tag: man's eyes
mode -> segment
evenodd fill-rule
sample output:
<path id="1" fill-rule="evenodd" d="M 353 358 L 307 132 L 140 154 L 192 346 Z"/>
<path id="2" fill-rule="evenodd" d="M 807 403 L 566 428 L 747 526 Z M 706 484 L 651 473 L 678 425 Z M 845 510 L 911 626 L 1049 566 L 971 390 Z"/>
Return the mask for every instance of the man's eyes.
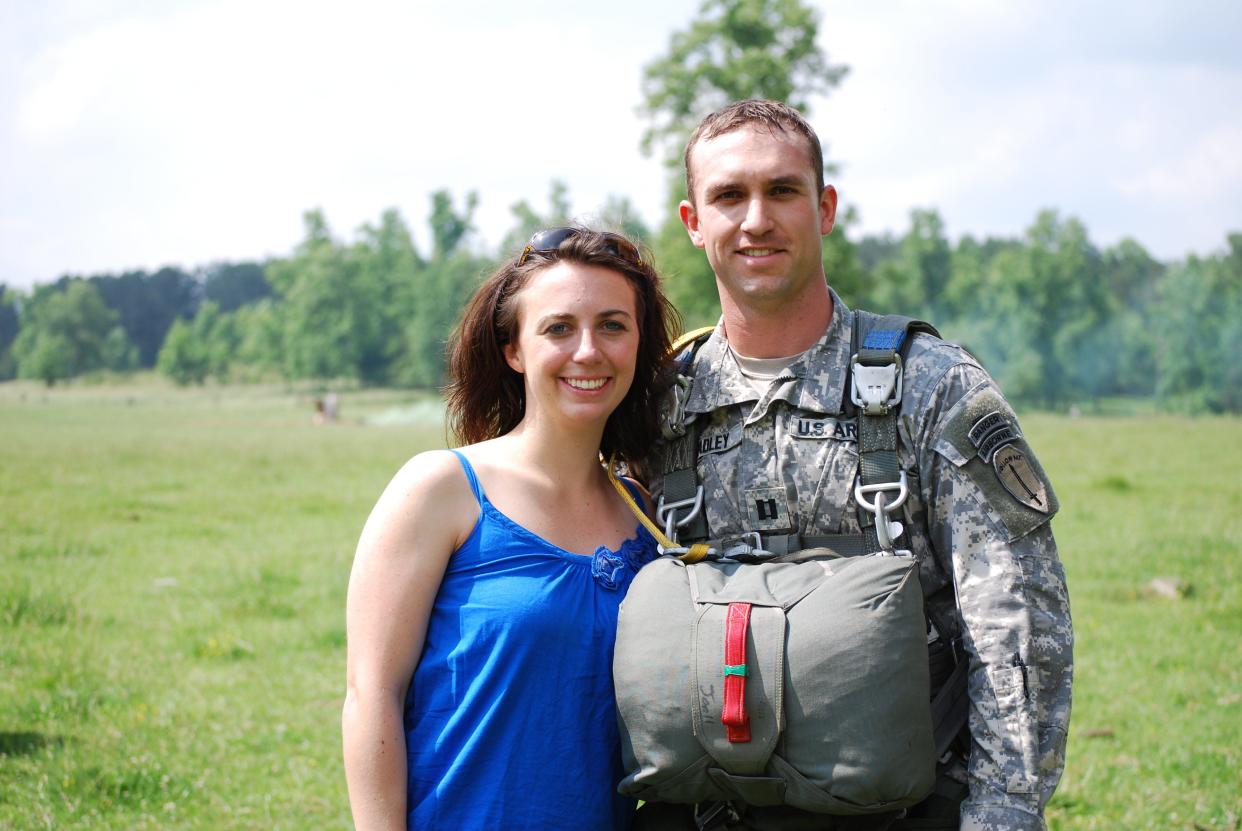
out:
<path id="1" fill-rule="evenodd" d="M 712 196 L 712 201 L 721 202 L 735 202 L 745 198 L 745 193 L 740 190 L 732 189 L 718 192 Z M 772 196 L 785 196 L 796 195 L 798 192 L 798 188 L 792 185 L 775 185 L 768 189 L 768 194 Z"/>

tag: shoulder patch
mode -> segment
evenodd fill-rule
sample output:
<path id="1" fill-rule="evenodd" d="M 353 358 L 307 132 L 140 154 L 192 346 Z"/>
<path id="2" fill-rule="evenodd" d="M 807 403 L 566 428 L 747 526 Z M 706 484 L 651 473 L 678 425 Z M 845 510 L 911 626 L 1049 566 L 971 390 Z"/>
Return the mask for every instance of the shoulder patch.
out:
<path id="1" fill-rule="evenodd" d="M 984 382 L 967 392 L 946 414 L 933 448 L 970 479 L 991 507 L 997 511 L 1012 538 L 1023 536 L 1049 519 L 1060 506 L 1046 475 L 1024 437 L 1011 408 L 993 384 Z"/>
<path id="2" fill-rule="evenodd" d="M 1050 508 L 1048 490 L 1041 475 L 1037 474 L 1024 453 L 1018 447 L 1005 447 L 993 456 L 993 467 L 999 480 L 1009 494 L 1023 504 L 1045 514 L 1049 513 Z"/>

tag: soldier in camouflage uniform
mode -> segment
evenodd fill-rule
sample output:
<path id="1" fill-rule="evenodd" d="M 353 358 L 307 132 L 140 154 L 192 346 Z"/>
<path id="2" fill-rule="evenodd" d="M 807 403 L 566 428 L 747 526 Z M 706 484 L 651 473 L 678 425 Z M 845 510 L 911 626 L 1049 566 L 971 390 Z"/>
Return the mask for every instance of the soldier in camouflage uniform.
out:
<path id="1" fill-rule="evenodd" d="M 694 357 L 684 419 L 697 422 L 697 480 L 703 487 L 707 538 L 735 538 L 757 530 L 765 541 L 861 531 L 853 490 L 860 461 L 854 420 L 846 415 L 854 314 L 827 285 L 822 263 L 822 235 L 832 231 L 837 194 L 823 183 L 819 140 L 798 113 L 780 103 L 751 101 L 732 105 L 704 119 L 686 150 L 688 200 L 681 203 L 680 214 L 694 244 L 705 250 L 717 277 L 723 318 Z M 916 335 L 905 358 L 898 424 L 898 462 L 910 481 L 910 496 L 903 507 L 901 545 L 917 556 L 928 615 L 967 663 L 968 729 L 942 764 L 937 794 L 892 826 L 980 831 L 1043 831 L 1043 810 L 1062 774 L 1071 700 L 1072 634 L 1067 591 L 1049 521 L 1057 509 L 1056 498 L 996 383 L 966 350 L 929 335 Z M 891 818 L 867 826 L 868 818 L 764 819 L 761 809 L 743 809 L 743 819 L 730 827 L 887 828 Z M 670 463 L 658 450 L 651 458 L 652 493 L 659 498 Z M 916 819 L 949 816 L 941 825 Z"/>

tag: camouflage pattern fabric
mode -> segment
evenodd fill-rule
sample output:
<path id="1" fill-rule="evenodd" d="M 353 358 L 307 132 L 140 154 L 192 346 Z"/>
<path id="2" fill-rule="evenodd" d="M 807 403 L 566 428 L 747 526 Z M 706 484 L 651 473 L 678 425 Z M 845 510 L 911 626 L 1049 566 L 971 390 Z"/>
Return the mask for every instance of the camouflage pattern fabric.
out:
<path id="1" fill-rule="evenodd" d="M 930 618 L 953 623 L 968 659 L 970 753 L 950 766 L 950 775 L 967 784 L 970 792 L 961 809 L 962 831 L 1044 831 L 1043 809 L 1061 778 L 1070 713 L 1073 639 L 1066 583 L 1049 523 L 1058 508 L 1054 492 L 995 382 L 967 351 L 938 339 L 919 334 L 909 348 L 903 375 L 898 458 L 910 481 L 911 495 L 901 512 L 906 531 L 897 542 L 916 554 Z M 850 359 L 853 314 L 833 292 L 834 314 L 825 336 L 758 395 L 740 371 L 719 327 L 697 353 L 686 414 L 699 422 L 697 468 L 704 489 L 709 538 L 750 532 L 825 534 L 860 532 L 853 492 L 858 459 L 854 420 L 842 411 Z M 661 447 L 653 453 L 653 496 L 661 494 Z"/>

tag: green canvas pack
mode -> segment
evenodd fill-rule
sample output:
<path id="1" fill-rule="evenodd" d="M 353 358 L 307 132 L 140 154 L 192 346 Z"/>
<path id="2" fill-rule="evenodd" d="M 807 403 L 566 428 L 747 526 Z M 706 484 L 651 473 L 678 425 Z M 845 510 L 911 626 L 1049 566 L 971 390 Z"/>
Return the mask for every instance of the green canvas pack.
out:
<path id="1" fill-rule="evenodd" d="M 927 632 L 915 558 L 892 555 L 839 556 L 812 548 L 785 562 L 750 563 L 707 561 L 689 564 L 664 555 L 639 571 L 621 607 L 614 663 L 625 773 L 619 791 L 647 801 L 687 803 L 738 801 L 755 806 L 785 805 L 818 813 L 849 815 L 892 811 L 915 804 L 933 790 L 935 758 L 927 663 Z M 736 741 L 738 729 L 728 727 L 728 679 L 740 677 L 744 691 L 742 715 L 747 723 L 746 740 Z M 741 605 L 749 608 L 741 663 L 737 662 L 738 627 L 728 622 Z M 728 654 L 731 635 L 735 654 Z"/>
<path id="2" fill-rule="evenodd" d="M 695 427 L 687 428 L 682 407 L 695 351 L 711 330 L 694 332 L 678 343 L 681 396 L 675 395 L 665 431 L 675 465 L 664 468 L 664 489 L 655 513 L 663 529 L 645 521 L 638 506 L 630 505 L 659 540 L 663 556 L 639 571 L 621 607 L 613 662 L 626 774 L 618 790 L 646 801 L 680 803 L 740 803 L 752 806 L 784 806 L 820 814 L 855 815 L 894 812 L 922 801 L 935 786 L 936 761 L 965 723 L 964 661 L 931 699 L 928 630 L 915 557 L 895 544 L 903 529 L 890 516 L 906 500 L 907 484 L 896 457 L 903 349 L 914 332 L 936 333 L 930 325 L 907 318 L 857 312 L 847 399 L 856 407 L 860 460 L 856 491 L 862 535 L 800 536 L 800 551 L 783 538 L 748 531 L 753 544 L 739 557 L 721 541 L 705 541 L 701 486 L 694 471 Z M 688 543 L 675 541 L 680 528 Z"/>

